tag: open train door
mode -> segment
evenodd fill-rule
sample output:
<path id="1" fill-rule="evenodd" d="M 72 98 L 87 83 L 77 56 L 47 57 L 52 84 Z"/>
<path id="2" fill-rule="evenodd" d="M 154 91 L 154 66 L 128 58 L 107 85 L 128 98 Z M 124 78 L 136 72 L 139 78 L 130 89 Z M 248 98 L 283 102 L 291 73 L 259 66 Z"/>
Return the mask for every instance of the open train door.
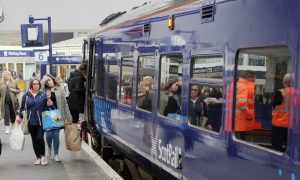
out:
<path id="1" fill-rule="evenodd" d="M 94 66 L 95 60 L 95 39 L 91 38 L 89 40 L 84 42 L 83 48 L 84 56 L 85 58 L 85 55 L 88 51 L 88 64 L 86 78 L 87 79 L 86 84 L 86 103 L 85 112 L 86 124 L 82 124 L 82 131 L 83 129 L 82 136 L 82 140 L 83 140 L 90 144 L 88 141 L 89 139 L 87 136 L 87 131 L 91 133 L 93 128 L 92 128 L 94 124 L 93 113 L 93 99 L 95 81 L 95 70 Z"/>

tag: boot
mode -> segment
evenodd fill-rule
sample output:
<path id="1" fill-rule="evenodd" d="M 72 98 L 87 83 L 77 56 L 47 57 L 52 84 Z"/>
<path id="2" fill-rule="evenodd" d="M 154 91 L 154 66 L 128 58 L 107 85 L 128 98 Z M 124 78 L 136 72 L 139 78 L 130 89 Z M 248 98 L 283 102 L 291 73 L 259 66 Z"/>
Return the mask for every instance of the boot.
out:
<path id="1" fill-rule="evenodd" d="M 9 134 L 9 126 L 5 126 L 5 134 Z"/>

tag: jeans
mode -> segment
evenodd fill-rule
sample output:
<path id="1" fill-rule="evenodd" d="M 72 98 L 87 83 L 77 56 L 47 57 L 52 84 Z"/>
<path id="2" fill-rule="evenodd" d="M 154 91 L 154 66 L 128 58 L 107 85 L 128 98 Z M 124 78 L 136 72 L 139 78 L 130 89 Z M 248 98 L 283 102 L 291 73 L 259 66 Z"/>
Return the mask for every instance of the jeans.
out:
<path id="1" fill-rule="evenodd" d="M 58 154 L 60 142 L 59 137 L 60 129 L 55 129 L 57 130 L 51 130 L 46 132 L 46 138 L 47 144 L 49 149 L 52 149 L 52 141 L 53 143 L 54 154 L 56 155 Z"/>

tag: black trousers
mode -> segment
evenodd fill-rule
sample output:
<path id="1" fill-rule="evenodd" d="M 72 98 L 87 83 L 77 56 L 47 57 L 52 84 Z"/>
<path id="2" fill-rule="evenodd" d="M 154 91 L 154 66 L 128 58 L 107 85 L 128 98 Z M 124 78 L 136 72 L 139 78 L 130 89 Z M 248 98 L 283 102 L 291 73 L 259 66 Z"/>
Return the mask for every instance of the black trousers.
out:
<path id="1" fill-rule="evenodd" d="M 32 140 L 33 147 L 35 154 L 37 158 L 41 158 L 41 156 L 45 156 L 45 147 L 44 136 L 44 132 L 42 126 L 36 125 L 28 125 L 28 127 Z"/>
<path id="2" fill-rule="evenodd" d="M 10 123 L 15 123 L 16 116 L 14 111 L 14 107 L 12 101 L 7 101 L 9 102 L 5 102 L 5 111 L 4 120 L 4 124 L 5 126 L 9 126 Z"/>
<path id="3" fill-rule="evenodd" d="M 79 112 L 74 111 L 70 111 L 72 118 L 72 122 L 74 123 L 78 123 L 79 119 Z"/>
<path id="4" fill-rule="evenodd" d="M 286 148 L 287 144 L 288 128 L 273 126 L 272 127 L 272 138 L 271 142 L 272 144 L 272 148 L 279 151 L 284 152 Z"/>

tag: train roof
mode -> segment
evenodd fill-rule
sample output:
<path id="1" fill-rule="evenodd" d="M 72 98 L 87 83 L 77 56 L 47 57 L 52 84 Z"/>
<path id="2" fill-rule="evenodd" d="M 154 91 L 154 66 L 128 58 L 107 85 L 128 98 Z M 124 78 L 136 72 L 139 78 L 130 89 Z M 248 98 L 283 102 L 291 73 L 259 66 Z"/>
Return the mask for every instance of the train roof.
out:
<path id="1" fill-rule="evenodd" d="M 163 13 L 171 10 L 174 8 L 193 3 L 198 1 L 199 2 L 203 2 L 200 0 L 162 0 L 158 1 L 146 3 L 140 6 L 136 7 L 135 7 L 131 10 L 127 12 L 123 11 L 124 12 L 118 12 L 111 14 L 107 17 L 99 24 L 100 26 L 95 31 L 91 33 L 91 36 L 96 36 L 100 34 L 102 32 L 124 26 L 133 22 L 140 20 L 146 19 L 154 15 Z"/>

